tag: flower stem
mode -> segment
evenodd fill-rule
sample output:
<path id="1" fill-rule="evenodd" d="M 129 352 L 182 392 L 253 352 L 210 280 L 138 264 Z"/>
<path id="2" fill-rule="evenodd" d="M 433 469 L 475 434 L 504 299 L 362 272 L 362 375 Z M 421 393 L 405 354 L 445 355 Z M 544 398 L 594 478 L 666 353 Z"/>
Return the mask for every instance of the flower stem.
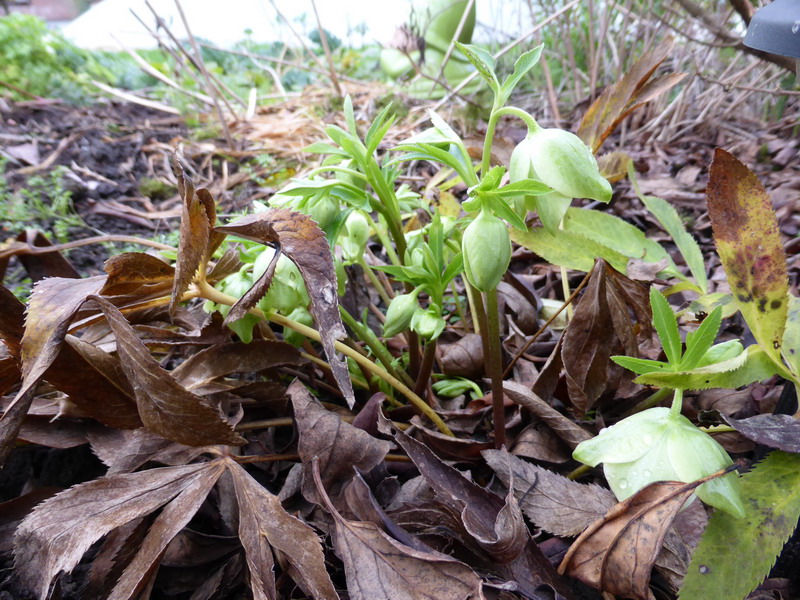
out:
<path id="1" fill-rule="evenodd" d="M 499 449 L 503 447 L 506 441 L 505 430 L 505 412 L 503 396 L 503 375 L 497 295 L 497 291 L 494 289 L 485 293 L 486 303 L 487 329 L 485 338 L 488 343 L 487 369 L 491 382 L 495 447 Z"/>
<path id="2" fill-rule="evenodd" d="M 674 396 L 673 401 L 671 407 L 671 412 L 673 415 L 677 415 L 681 414 L 682 409 L 683 395 L 683 389 L 678 388 L 674 390 Z"/>

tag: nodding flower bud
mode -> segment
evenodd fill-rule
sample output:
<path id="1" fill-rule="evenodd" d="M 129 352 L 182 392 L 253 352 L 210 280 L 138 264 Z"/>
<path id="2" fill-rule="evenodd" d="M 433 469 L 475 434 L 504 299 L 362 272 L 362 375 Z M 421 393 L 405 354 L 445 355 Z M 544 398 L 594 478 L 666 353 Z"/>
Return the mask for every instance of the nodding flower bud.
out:
<path id="1" fill-rule="evenodd" d="M 422 337 L 429 340 L 434 340 L 441 334 L 445 326 L 445 322 L 441 315 L 441 308 L 435 304 L 431 304 L 427 309 L 418 308 L 414 313 L 410 325 L 412 330 L 419 334 Z"/>
<path id="2" fill-rule="evenodd" d="M 613 193 L 610 184 L 600 173 L 595 158 L 588 146 L 577 136 L 565 130 L 554 128 L 540 128 L 532 132 L 515 148 L 510 165 L 510 175 L 513 181 L 518 178 L 531 178 L 539 180 L 552 188 L 561 195 L 568 198 L 588 198 L 608 203 Z"/>
<path id="3" fill-rule="evenodd" d="M 417 300 L 418 291 L 414 290 L 413 292 L 396 296 L 392 300 L 387 310 L 384 326 L 384 337 L 389 338 L 394 336 L 408 328 L 410 324 L 415 312 L 419 307 Z"/>
<path id="4" fill-rule="evenodd" d="M 511 242 L 507 227 L 503 221 L 483 208 L 476 218 L 468 225 L 462 237 L 462 249 L 465 273 L 470 284 L 481 292 L 487 292 L 496 288 L 510 264 L 511 252 Z"/>
<path id="5" fill-rule="evenodd" d="M 616 497 L 621 501 L 651 483 L 658 481 L 671 481 L 692 482 L 727 467 L 733 462 L 724 449 L 710 436 L 697 428 L 685 417 L 664 407 L 656 407 L 637 413 L 604 430 L 596 437 L 578 444 L 572 455 L 575 459 L 592 467 L 602 462 L 607 480 Z M 745 516 L 744 506 L 739 493 L 737 473 L 730 473 L 701 484 L 697 489 L 697 496 L 706 503 L 740 518 Z"/>
<path id="6" fill-rule="evenodd" d="M 351 264 L 359 261 L 361 258 L 370 235 L 370 226 L 368 218 L 361 211 L 353 211 L 348 217 L 344 226 L 344 235 L 340 237 L 339 243 L 342 249 L 342 256 L 345 263 Z"/>

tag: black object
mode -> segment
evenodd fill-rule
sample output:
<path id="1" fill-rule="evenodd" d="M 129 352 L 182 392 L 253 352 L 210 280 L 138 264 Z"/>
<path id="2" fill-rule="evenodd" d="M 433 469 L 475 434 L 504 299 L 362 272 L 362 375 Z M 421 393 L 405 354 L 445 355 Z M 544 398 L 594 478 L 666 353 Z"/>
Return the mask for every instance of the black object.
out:
<path id="1" fill-rule="evenodd" d="M 751 19 L 744 41 L 745 46 L 771 53 L 800 59 L 800 0 L 774 0 L 773 2 L 758 10 Z"/>

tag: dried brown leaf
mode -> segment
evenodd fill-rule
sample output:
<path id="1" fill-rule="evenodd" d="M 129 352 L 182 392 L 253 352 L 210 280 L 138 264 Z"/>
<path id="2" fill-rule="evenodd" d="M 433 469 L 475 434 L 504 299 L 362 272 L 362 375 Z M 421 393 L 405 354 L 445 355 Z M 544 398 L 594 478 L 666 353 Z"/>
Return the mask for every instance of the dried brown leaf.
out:
<path id="1" fill-rule="evenodd" d="M 477 377 L 483 373 L 483 348 L 480 336 L 473 333 L 469 333 L 453 342 L 447 342 L 448 337 L 446 332 L 441 335 L 437 351 L 443 374 L 452 376 Z"/>
<path id="2" fill-rule="evenodd" d="M 779 414 L 763 414 L 739 420 L 723 414 L 721 418 L 745 437 L 760 444 L 788 452 L 800 453 L 800 422 L 795 418 L 789 415 Z"/>
<path id="3" fill-rule="evenodd" d="M 656 482 L 647 486 L 629 498 L 611 508 L 607 514 L 584 531 L 571 546 L 558 569 L 560 573 L 566 573 L 597 589 L 623 597 L 639 600 L 650 600 L 654 598 L 649 588 L 651 570 L 671 524 L 686 501 L 705 478 L 699 481 L 689 483 L 673 482 Z"/>
<path id="4" fill-rule="evenodd" d="M 503 450 L 488 450 L 483 453 L 487 463 L 495 472 L 503 483 L 508 486 L 513 482 L 514 492 L 522 509 L 535 525 L 558 536 L 575 536 L 605 514 L 617 502 L 614 496 L 609 490 L 593 484 L 583 484 L 570 480 L 563 476 L 518 458 Z"/>
<path id="5" fill-rule="evenodd" d="M 131 472 L 150 461 L 171 465 L 176 465 L 174 458 L 187 462 L 195 458 L 205 451 L 205 447 L 193 447 L 179 444 L 161 437 L 146 428 L 129 430 L 108 429 L 88 432 L 87 437 L 95 454 L 109 467 L 108 474 L 114 474 Z"/>
<path id="6" fill-rule="evenodd" d="M 99 304 L 116 338 L 118 352 L 122 366 L 134 390 L 140 416 L 146 427 L 163 437 L 189 446 L 202 446 L 212 444 L 228 444 L 239 445 L 245 443 L 244 439 L 233 431 L 232 427 L 220 414 L 218 410 L 204 403 L 203 399 L 189 392 L 164 370 L 138 338 L 120 311 L 109 302 L 97 296 L 92 296 L 93 300 Z"/>
<path id="7" fill-rule="evenodd" d="M 174 314 L 180 300 L 192 281 L 198 269 L 211 253 L 214 245 L 219 243 L 219 237 L 212 234 L 216 219 L 216 210 L 214 200 L 205 188 L 196 191 L 193 182 L 186 174 L 176 155 L 173 166 L 178 183 L 179 194 L 182 200 L 182 208 L 178 256 L 172 290 L 172 299 L 170 305 L 170 315 Z"/>
<path id="8" fill-rule="evenodd" d="M 438 498 L 456 514 L 461 516 L 466 533 L 473 538 L 474 542 L 495 560 L 502 564 L 511 563 L 523 553 L 529 541 L 529 535 L 521 511 L 512 493 L 504 499 L 470 481 L 455 469 L 445 464 L 426 446 L 402 432 L 396 431 L 395 438 L 407 453 Z"/>
<path id="9" fill-rule="evenodd" d="M 354 466 L 366 472 L 381 463 L 391 447 L 389 442 L 377 439 L 366 432 L 345 422 L 337 415 L 327 410 L 315 400 L 299 381 L 295 381 L 289 387 L 287 391 L 292 401 L 299 436 L 298 451 L 304 466 L 302 493 L 310 501 L 319 503 L 309 466 L 314 458 L 318 458 L 322 480 L 332 498 L 337 502 L 345 484 L 355 475 Z"/>
<path id="10" fill-rule="evenodd" d="M 373 523 L 347 520 L 336 510 L 327 497 L 315 462 L 312 466 L 315 481 L 321 501 L 334 518 L 335 527 L 333 539 L 334 547 L 344 564 L 349 596 L 354 600 L 374 600 L 378 598 L 390 598 L 394 600 L 476 600 L 484 598 L 481 580 L 467 565 L 443 554 L 432 552 L 423 552 L 404 545 L 390 537 Z"/>
<path id="11" fill-rule="evenodd" d="M 561 464 L 571 460 L 571 451 L 563 441 L 549 428 L 543 422 L 539 421 L 528 425 L 515 437 L 510 449 L 513 455 L 520 456 L 548 463 Z"/>
<path id="12" fill-rule="evenodd" d="M 507 397 L 517 404 L 526 409 L 543 422 L 572 449 L 582 442 L 591 438 L 591 434 L 549 405 L 540 398 L 528 387 L 512 381 L 503 381 L 503 389 Z"/>
<path id="13" fill-rule="evenodd" d="M 194 354 L 172 371 L 171 375 L 187 389 L 197 388 L 219 378 L 233 373 L 256 372 L 277 366 L 300 365 L 305 362 L 296 348 L 285 342 L 262 340 L 255 340 L 249 343 L 240 342 L 212 346 Z"/>
<path id="14" fill-rule="evenodd" d="M 17 360 L 21 360 L 21 342 L 24 332 L 24 319 L 25 307 L 23 303 L 19 301 L 13 293 L 4 286 L 0 284 L 0 337 L 5 343 L 11 355 Z"/>
<path id="15" fill-rule="evenodd" d="M 187 483 L 180 491 L 163 509 L 154 521 L 136 554 L 126 568 L 110 595 L 108 600 L 130 600 L 146 586 L 151 583 L 157 563 L 169 543 L 188 523 L 198 510 L 215 484 L 226 468 L 229 460 L 221 459 L 203 464 L 202 477 L 197 477 Z"/>
<path id="16" fill-rule="evenodd" d="M 577 135 L 595 152 L 626 116 L 645 103 L 670 89 L 686 76 L 683 74 L 670 74 L 651 81 L 650 79 L 660 64 L 667 58 L 674 44 L 672 37 L 666 37 L 659 46 L 645 53 L 618 82 L 606 88 L 587 110 L 579 126 Z"/>
<path id="17" fill-rule="evenodd" d="M 171 282 L 175 276 L 175 268 L 156 257 L 145 253 L 135 252 L 126 252 L 111 257 L 104 263 L 104 269 L 108 276 L 107 281 L 102 291 L 105 296 L 126 294 L 132 292 L 143 285 Z"/>
<path id="18" fill-rule="evenodd" d="M 330 248 L 324 233 L 312 219 L 304 214 L 282 209 L 272 209 L 264 212 L 246 216 L 229 225 L 216 228 L 217 232 L 232 234 L 264 244 L 277 245 L 280 251 L 293 261 L 303 277 L 311 302 L 310 310 L 322 338 L 322 344 L 334 376 L 350 407 L 355 403 L 346 362 L 338 357 L 335 350 L 334 342 L 345 337 L 346 333 L 339 314 L 336 276 Z M 235 320 L 256 303 L 267 290 L 261 282 L 267 274 L 252 286 L 257 291 L 245 294 L 230 311 L 227 320 Z"/>
<path id="19" fill-rule="evenodd" d="M 339 599 L 327 572 L 322 548 L 318 537 L 310 527 L 289 514 L 284 510 L 278 497 L 270 493 L 259 484 L 238 464 L 229 461 L 228 467 L 232 476 L 239 508 L 239 536 L 245 551 L 250 577 L 250 585 L 256 600 L 277 600 L 275 581 L 273 552 L 280 552 L 293 567 L 297 582 L 306 594 L 318 600 Z"/>
<path id="20" fill-rule="evenodd" d="M 22 264 L 32 281 L 36 282 L 49 277 L 57 277 L 78 279 L 80 275 L 69 261 L 59 252 L 50 252 L 39 254 L 30 254 L 21 251 L 17 256 L 17 260 Z M 42 232 L 34 229 L 28 229 L 16 236 L 16 240 L 28 247 L 42 248 L 52 246 L 52 244 Z"/>
<path id="21" fill-rule="evenodd" d="M 133 520 L 151 513 L 197 483 L 218 477 L 218 466 L 214 462 L 184 466 L 153 469 L 138 473 L 108 476 L 73 487 L 40 504 L 20 525 L 15 536 L 15 566 L 23 584 L 28 586 L 41 600 L 46 600 L 51 582 L 61 571 L 70 572 L 94 542 L 111 531 Z"/>

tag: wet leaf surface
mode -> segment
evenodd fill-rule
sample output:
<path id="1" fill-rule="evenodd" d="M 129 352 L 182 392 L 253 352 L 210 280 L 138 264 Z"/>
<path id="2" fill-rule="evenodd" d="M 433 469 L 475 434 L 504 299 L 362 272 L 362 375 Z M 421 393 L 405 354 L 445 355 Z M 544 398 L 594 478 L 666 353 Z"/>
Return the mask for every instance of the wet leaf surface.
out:
<path id="1" fill-rule="evenodd" d="M 800 453 L 800 421 L 790 415 L 776 414 L 763 414 L 739 420 L 729 416 L 722 415 L 723 420 L 745 437 L 760 444 L 787 452 Z"/>

